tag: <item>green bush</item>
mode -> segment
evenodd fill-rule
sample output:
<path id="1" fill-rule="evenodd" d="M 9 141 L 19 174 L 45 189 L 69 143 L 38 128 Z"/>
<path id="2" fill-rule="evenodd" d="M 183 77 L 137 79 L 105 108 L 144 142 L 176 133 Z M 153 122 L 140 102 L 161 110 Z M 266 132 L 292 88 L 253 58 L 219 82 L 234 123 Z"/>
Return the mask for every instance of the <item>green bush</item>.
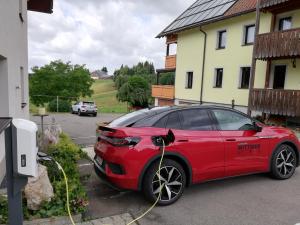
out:
<path id="1" fill-rule="evenodd" d="M 67 101 L 63 100 L 58 100 L 58 112 L 70 112 L 71 107 L 71 103 Z M 49 103 L 48 107 L 48 111 L 51 112 L 57 112 L 57 100 L 55 100 L 57 99 L 53 100 Z"/>
<path id="2" fill-rule="evenodd" d="M 75 144 L 72 141 L 67 135 L 61 133 L 59 143 L 56 145 L 51 145 L 48 150 L 48 155 L 55 159 L 56 161 L 60 163 L 64 170 L 68 178 L 70 201 L 71 209 L 72 213 L 76 214 L 84 212 L 86 208 L 87 204 L 87 197 L 86 192 L 83 186 L 80 181 L 80 177 L 79 172 L 77 166 L 77 161 L 82 158 L 87 158 L 87 155 Z M 45 162 L 44 165 L 47 166 L 49 178 L 53 186 L 55 195 L 54 199 L 49 203 L 45 203 L 42 209 L 38 212 L 38 216 L 43 218 L 47 217 L 56 216 L 66 215 L 66 197 L 65 182 L 62 173 L 58 170 L 56 165 L 52 162 Z"/>
<path id="3" fill-rule="evenodd" d="M 80 159 L 89 157 L 77 145 L 73 143 L 71 139 L 65 134 L 61 134 L 59 143 L 56 145 L 51 145 L 48 150 L 47 154 L 60 163 L 64 170 L 68 178 L 69 191 L 70 197 L 70 205 L 72 214 L 84 213 L 88 204 L 86 191 L 80 181 L 80 177 L 76 162 Z M 47 161 L 42 163 L 48 168 L 49 178 L 54 189 L 54 198 L 49 202 L 45 202 L 38 211 L 33 211 L 28 209 L 24 198 L 23 204 L 24 218 L 27 220 L 37 218 L 47 218 L 57 216 L 67 216 L 66 199 L 66 193 L 64 177 L 54 162 Z M 7 224 L 7 199 L 0 196 L 0 224 Z"/>
<path id="4" fill-rule="evenodd" d="M 162 85 L 174 85 L 175 83 L 175 74 L 174 72 L 171 72 L 162 74 L 161 75 L 159 79 L 159 84 Z"/>
<path id="5" fill-rule="evenodd" d="M 7 198 L 3 196 L 0 196 L 0 224 L 5 224 L 7 223 L 8 215 L 8 205 Z"/>

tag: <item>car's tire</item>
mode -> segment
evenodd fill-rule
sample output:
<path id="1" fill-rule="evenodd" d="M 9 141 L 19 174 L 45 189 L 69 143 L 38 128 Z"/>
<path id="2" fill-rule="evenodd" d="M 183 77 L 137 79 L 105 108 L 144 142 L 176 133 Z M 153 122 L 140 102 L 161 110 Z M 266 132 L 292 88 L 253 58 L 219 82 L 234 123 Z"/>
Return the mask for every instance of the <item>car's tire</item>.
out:
<path id="1" fill-rule="evenodd" d="M 78 116 L 82 116 L 82 114 L 80 110 L 78 110 Z"/>
<path id="2" fill-rule="evenodd" d="M 271 176 L 276 179 L 281 180 L 283 180 L 291 178 L 295 172 L 295 170 L 297 166 L 297 157 L 295 151 L 291 146 L 284 144 L 282 144 L 275 150 L 272 157 L 271 166 Z"/>
<path id="3" fill-rule="evenodd" d="M 94 112 L 93 117 L 97 117 L 97 113 L 95 113 Z"/>
<path id="4" fill-rule="evenodd" d="M 161 177 L 165 180 L 161 181 L 162 186 L 163 185 L 161 197 L 157 204 L 161 206 L 165 206 L 170 205 L 176 202 L 180 198 L 184 191 L 186 184 L 186 175 L 184 170 L 180 164 L 173 160 L 165 159 L 162 164 L 161 169 Z M 147 200 L 153 203 L 156 202 L 159 195 L 160 187 L 158 173 L 157 175 L 159 165 L 159 161 L 154 162 L 148 169 L 144 175 L 143 186 L 143 192 Z"/>

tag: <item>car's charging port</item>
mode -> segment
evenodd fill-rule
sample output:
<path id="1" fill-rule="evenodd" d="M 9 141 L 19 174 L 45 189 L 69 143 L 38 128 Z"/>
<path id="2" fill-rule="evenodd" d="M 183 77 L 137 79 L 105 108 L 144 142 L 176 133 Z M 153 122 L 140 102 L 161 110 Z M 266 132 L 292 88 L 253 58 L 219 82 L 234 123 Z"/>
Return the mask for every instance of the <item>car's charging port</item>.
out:
<path id="1" fill-rule="evenodd" d="M 175 141 L 175 137 L 173 132 L 171 131 L 173 130 L 169 130 L 167 135 L 163 136 L 154 136 L 152 137 L 152 141 L 155 146 L 161 147 L 165 145 L 166 146 L 168 146 Z"/>

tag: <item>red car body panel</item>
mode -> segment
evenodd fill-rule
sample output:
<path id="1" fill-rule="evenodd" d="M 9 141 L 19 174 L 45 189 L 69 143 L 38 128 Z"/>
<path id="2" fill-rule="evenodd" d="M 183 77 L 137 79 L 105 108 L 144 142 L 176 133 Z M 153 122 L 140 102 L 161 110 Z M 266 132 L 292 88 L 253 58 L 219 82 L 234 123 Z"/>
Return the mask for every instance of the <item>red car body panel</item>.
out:
<path id="1" fill-rule="evenodd" d="M 282 143 L 287 142 L 297 148 L 299 152 L 300 147 L 298 139 L 292 131 L 284 128 L 267 127 L 262 125 L 262 132 L 248 131 L 198 131 L 172 130 L 175 136 L 175 142 L 166 147 L 166 155 L 171 154 L 178 155 L 184 159 L 188 165 L 191 171 L 191 183 L 197 183 L 215 179 L 269 171 L 272 154 L 278 145 Z M 153 145 L 151 137 L 158 135 L 165 135 L 168 131 L 168 129 L 147 127 L 135 128 L 113 128 L 114 132 L 108 131 L 98 131 L 99 135 L 118 137 L 140 137 L 141 141 L 136 146 L 130 146 L 118 147 L 111 144 L 104 140 L 98 141 L 95 146 L 95 150 L 96 156 L 100 157 L 106 162 L 120 165 L 125 170 L 124 174 L 120 175 L 114 174 L 106 163 L 105 168 L 105 174 L 108 181 L 121 189 L 139 190 L 143 173 L 147 167 L 155 157 L 159 157 L 161 154 L 160 148 Z"/>

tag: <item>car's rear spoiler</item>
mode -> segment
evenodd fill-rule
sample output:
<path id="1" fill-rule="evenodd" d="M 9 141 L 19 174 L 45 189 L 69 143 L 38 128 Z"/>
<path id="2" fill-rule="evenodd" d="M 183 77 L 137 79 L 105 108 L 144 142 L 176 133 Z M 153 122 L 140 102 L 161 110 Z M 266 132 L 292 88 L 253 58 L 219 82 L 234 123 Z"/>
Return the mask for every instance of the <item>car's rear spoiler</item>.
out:
<path id="1" fill-rule="evenodd" d="M 112 133 L 116 132 L 116 130 L 112 128 L 101 125 L 99 125 L 98 128 L 99 131 L 103 131 L 114 132 Z"/>

